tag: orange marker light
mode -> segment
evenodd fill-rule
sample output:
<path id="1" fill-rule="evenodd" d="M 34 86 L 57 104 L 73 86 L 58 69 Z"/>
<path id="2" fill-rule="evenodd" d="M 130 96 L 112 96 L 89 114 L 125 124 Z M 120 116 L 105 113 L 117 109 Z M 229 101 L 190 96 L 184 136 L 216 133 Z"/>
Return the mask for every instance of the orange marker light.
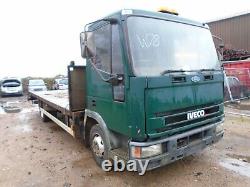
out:
<path id="1" fill-rule="evenodd" d="M 178 15 L 178 12 L 176 10 L 165 7 L 160 7 L 158 10 L 158 12 L 164 13 L 175 14 L 173 15 Z"/>
<path id="2" fill-rule="evenodd" d="M 132 156 L 135 158 L 141 158 L 141 147 L 133 147 L 132 152 Z"/>

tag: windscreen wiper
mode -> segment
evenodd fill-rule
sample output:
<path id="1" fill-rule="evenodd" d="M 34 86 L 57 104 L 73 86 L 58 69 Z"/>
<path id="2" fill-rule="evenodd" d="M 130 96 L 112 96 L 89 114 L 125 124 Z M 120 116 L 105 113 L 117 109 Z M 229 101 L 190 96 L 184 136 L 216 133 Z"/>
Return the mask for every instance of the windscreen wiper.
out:
<path id="1" fill-rule="evenodd" d="M 202 69 L 198 70 L 202 72 L 203 71 L 221 71 L 221 69 L 216 69 L 210 68 L 212 69 Z"/>
<path id="2" fill-rule="evenodd" d="M 168 73 L 172 73 L 181 72 L 182 73 L 187 71 L 181 69 L 179 70 L 165 70 L 159 74 L 164 75 Z"/>
<path id="3" fill-rule="evenodd" d="M 201 71 L 199 72 L 208 71 L 221 71 L 221 69 L 216 69 L 210 68 L 212 69 L 207 69 L 193 70 L 185 70 L 181 69 L 177 70 L 165 70 L 159 74 L 164 75 L 168 73 L 175 73 L 182 72 L 180 73 L 189 72 L 197 72 Z"/>

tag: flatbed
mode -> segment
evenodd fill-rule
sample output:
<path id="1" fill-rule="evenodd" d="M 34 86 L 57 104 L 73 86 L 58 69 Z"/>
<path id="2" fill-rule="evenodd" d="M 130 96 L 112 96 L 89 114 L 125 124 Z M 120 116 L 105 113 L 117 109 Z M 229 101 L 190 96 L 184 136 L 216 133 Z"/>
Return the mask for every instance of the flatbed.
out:
<path id="1" fill-rule="evenodd" d="M 54 108 L 55 108 L 65 114 L 66 113 L 70 113 L 69 104 L 69 97 L 68 90 L 52 90 L 48 91 L 33 91 L 29 92 L 31 96 L 40 100 L 44 102 Z"/>
<path id="2" fill-rule="evenodd" d="M 40 113 L 41 117 L 44 122 L 51 120 L 60 126 L 66 131 L 70 134 L 75 137 L 80 135 L 79 129 L 82 124 L 84 118 L 85 110 L 85 66 L 76 66 L 72 65 L 68 67 L 68 72 L 69 86 L 68 90 L 60 90 L 38 91 L 30 91 L 28 94 L 28 98 L 34 99 L 38 101 Z"/>
<path id="3" fill-rule="evenodd" d="M 51 91 L 37 91 L 29 92 L 30 96 L 37 99 L 39 104 L 40 114 L 44 122 L 48 121 L 49 119 L 51 120 L 61 127 L 70 134 L 74 137 L 75 137 L 75 133 L 72 125 L 70 125 L 69 121 L 71 113 L 69 107 L 69 103 L 68 90 L 53 90 Z"/>

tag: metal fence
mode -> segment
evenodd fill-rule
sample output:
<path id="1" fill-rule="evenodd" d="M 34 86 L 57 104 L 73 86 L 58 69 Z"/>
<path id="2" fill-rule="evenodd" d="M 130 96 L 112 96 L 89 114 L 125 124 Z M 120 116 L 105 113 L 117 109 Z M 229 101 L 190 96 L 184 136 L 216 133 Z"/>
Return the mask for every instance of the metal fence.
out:
<path id="1" fill-rule="evenodd" d="M 224 68 L 225 72 L 224 91 L 224 97 L 226 102 L 230 102 L 238 101 L 244 99 L 248 99 L 250 96 L 250 68 Z"/>

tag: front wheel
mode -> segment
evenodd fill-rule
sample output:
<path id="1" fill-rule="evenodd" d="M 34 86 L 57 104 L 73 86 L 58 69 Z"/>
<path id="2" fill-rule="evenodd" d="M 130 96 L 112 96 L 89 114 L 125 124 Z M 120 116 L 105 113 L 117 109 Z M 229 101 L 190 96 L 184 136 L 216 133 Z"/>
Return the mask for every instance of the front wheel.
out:
<path id="1" fill-rule="evenodd" d="M 105 137 L 104 133 L 99 124 L 97 124 L 93 126 L 90 131 L 90 139 L 89 137 L 90 146 L 92 153 L 93 156 L 97 164 L 97 165 L 101 167 L 103 161 L 108 159 L 108 146 L 107 141 Z"/>

